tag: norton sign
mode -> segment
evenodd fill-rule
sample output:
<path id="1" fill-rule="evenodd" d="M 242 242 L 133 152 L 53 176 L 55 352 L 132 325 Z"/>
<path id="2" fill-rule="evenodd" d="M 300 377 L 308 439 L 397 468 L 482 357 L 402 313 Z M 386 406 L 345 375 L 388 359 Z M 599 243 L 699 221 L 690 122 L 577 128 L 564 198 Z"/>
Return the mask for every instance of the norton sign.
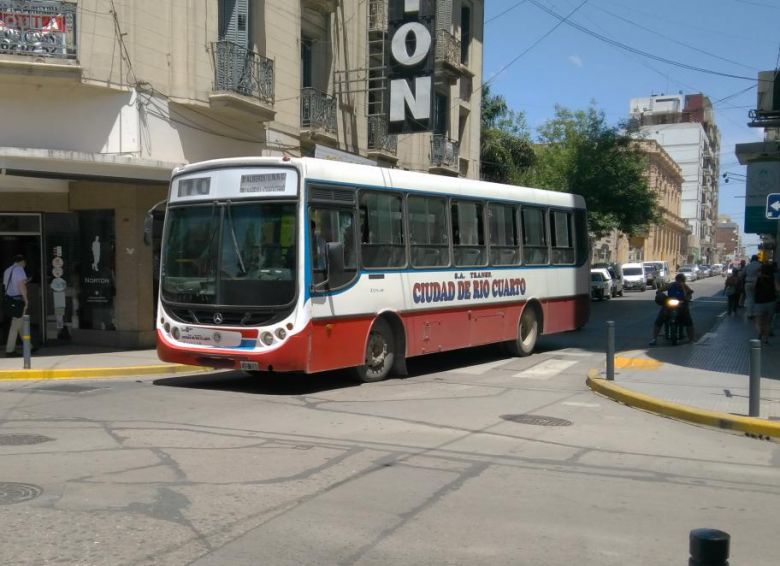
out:
<path id="1" fill-rule="evenodd" d="M 435 4 L 434 0 L 390 0 L 388 8 L 390 44 L 388 67 L 390 97 L 388 127 L 389 133 L 401 133 L 427 131 L 432 129 L 433 73 L 434 67 L 434 38 Z"/>

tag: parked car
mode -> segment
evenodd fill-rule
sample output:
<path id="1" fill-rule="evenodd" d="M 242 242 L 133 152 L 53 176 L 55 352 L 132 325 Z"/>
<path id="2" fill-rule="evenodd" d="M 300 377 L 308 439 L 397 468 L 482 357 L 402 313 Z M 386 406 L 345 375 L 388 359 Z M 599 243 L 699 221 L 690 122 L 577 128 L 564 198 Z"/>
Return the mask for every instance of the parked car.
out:
<path id="1" fill-rule="evenodd" d="M 664 289 L 671 281 L 671 274 L 667 262 L 658 260 L 650 261 L 642 263 L 646 267 L 650 266 L 655 269 L 654 287 L 657 289 Z"/>
<path id="2" fill-rule="evenodd" d="M 700 264 L 699 268 L 700 270 L 700 275 L 703 279 L 704 278 L 712 276 L 712 273 L 711 266 L 707 264 Z"/>
<path id="3" fill-rule="evenodd" d="M 678 274 L 684 274 L 686 282 L 691 282 L 697 280 L 697 275 L 695 269 L 694 271 L 694 266 L 683 266 L 678 270 Z"/>
<path id="4" fill-rule="evenodd" d="M 644 291 L 647 285 L 644 265 L 641 263 L 627 263 L 622 265 L 622 278 L 623 287 L 626 291 L 631 289 Z"/>
<path id="5" fill-rule="evenodd" d="M 686 281 L 695 281 L 702 278 L 703 276 L 700 269 L 698 265 L 692 264 L 684 264 L 677 272 L 682 272 L 689 273 L 688 272 L 692 273 L 692 277 L 690 280 L 686 274 Z"/>
<path id="6" fill-rule="evenodd" d="M 722 275 L 724 272 L 724 266 L 721 264 L 713 264 L 711 267 L 713 276 Z"/>
<path id="7" fill-rule="evenodd" d="M 611 296 L 614 297 L 619 296 L 623 296 L 624 287 L 621 267 L 617 264 L 601 263 L 597 263 L 590 266 L 594 269 L 607 269 L 612 280 Z"/>
<path id="8" fill-rule="evenodd" d="M 595 269 L 591 269 L 591 298 L 602 300 L 611 298 L 612 283 L 609 273 L 606 269 Z"/>
<path id="9" fill-rule="evenodd" d="M 651 264 L 647 263 L 642 263 L 645 275 L 646 286 L 650 288 L 657 288 L 657 271 L 655 266 Z"/>

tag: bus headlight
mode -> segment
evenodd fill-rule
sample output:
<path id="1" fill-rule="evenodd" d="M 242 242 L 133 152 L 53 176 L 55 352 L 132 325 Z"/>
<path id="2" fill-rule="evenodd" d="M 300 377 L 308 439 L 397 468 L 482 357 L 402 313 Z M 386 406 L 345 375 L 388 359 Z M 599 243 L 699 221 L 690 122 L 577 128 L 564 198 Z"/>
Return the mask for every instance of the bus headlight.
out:
<path id="1" fill-rule="evenodd" d="M 268 346 L 270 346 L 273 342 L 273 336 L 270 332 L 266 331 L 261 334 L 261 339 L 264 344 Z"/>
<path id="2" fill-rule="evenodd" d="M 278 339 L 283 340 L 286 336 L 286 332 L 284 328 L 278 328 L 275 333 Z"/>
<path id="3" fill-rule="evenodd" d="M 171 327 L 169 323 L 167 322 L 165 322 L 164 326 L 163 326 L 166 333 L 170 334 Z"/>
<path id="4" fill-rule="evenodd" d="M 178 341 L 181 335 L 180 329 L 178 327 L 174 326 L 172 330 L 172 336 Z"/>

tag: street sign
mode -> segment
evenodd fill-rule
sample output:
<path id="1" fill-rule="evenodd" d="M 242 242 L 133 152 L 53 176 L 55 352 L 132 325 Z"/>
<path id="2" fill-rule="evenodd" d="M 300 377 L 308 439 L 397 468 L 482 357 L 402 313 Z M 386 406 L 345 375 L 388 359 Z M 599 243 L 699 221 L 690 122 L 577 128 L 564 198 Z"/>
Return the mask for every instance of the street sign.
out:
<path id="1" fill-rule="evenodd" d="M 780 219 L 780 193 L 771 193 L 767 195 L 766 210 L 766 218 L 771 220 L 775 220 Z"/>

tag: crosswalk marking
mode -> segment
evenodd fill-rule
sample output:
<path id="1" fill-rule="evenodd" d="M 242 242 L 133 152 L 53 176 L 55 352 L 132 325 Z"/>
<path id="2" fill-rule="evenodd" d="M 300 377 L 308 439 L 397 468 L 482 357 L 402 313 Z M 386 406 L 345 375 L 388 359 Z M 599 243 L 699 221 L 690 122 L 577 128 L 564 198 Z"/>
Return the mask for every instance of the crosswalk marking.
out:
<path id="1" fill-rule="evenodd" d="M 549 359 L 538 364 L 532 367 L 515 374 L 514 377 L 519 377 L 533 379 L 549 379 L 575 364 L 579 362 L 575 360 L 569 360 Z"/>
<path id="2" fill-rule="evenodd" d="M 558 350 L 553 353 L 557 356 L 561 355 L 566 356 L 585 357 L 589 357 L 593 355 L 593 353 L 574 349 L 565 349 L 561 350 Z"/>
<path id="3" fill-rule="evenodd" d="M 453 372 L 457 373 L 475 375 L 482 375 L 489 371 L 500 367 L 512 361 L 512 360 L 503 359 L 501 360 L 470 366 L 459 368 Z"/>

